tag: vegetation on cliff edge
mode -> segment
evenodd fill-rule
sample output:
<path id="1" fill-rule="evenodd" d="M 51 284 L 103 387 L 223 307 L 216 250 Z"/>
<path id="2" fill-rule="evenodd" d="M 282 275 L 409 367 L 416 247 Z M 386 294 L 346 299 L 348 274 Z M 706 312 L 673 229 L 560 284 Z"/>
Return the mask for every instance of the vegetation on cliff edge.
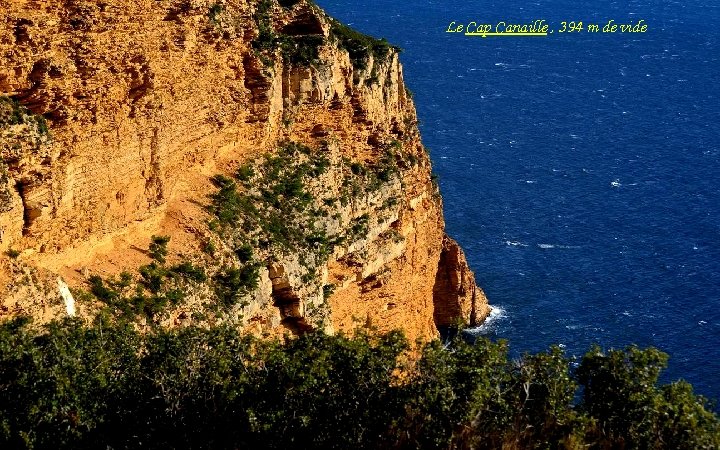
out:
<path id="1" fill-rule="evenodd" d="M 39 135 L 47 135 L 49 130 L 46 119 L 41 115 L 34 114 L 15 100 L 5 96 L 0 96 L 0 128 L 12 125 L 26 125 L 35 129 Z"/>
<path id="2" fill-rule="evenodd" d="M 275 2 L 274 0 L 260 0 L 256 3 L 253 17 L 259 33 L 252 43 L 254 49 L 259 52 L 263 61 L 267 65 L 272 65 L 271 54 L 280 49 L 286 63 L 302 66 L 316 66 L 320 64 L 320 47 L 326 43 L 325 36 L 319 34 L 289 35 L 276 31 L 273 26 L 271 15 Z M 367 70 L 371 55 L 373 59 L 373 71 L 376 63 L 385 62 L 393 49 L 400 52 L 400 48 L 392 45 L 384 38 L 378 39 L 355 30 L 330 17 L 330 35 L 336 44 L 348 52 L 354 67 L 359 70 Z M 213 24 L 219 24 L 219 17 L 223 12 L 222 6 L 216 3 L 209 9 L 208 16 Z M 282 8 L 292 8 L 299 0 L 281 0 L 277 2 Z M 306 1 L 309 5 L 313 6 L 312 2 Z"/>
<path id="3" fill-rule="evenodd" d="M 406 364 L 407 342 L 399 331 L 381 335 L 359 332 L 353 337 L 311 333 L 284 342 L 260 340 L 239 334 L 231 327 L 156 329 L 142 335 L 127 323 L 99 320 L 90 326 L 70 319 L 39 328 L 22 318 L 0 324 L 0 446 L 7 449 L 158 448 L 318 448 L 358 449 L 377 448 L 511 448 L 532 449 L 565 448 L 710 449 L 720 447 L 720 422 L 685 381 L 658 387 L 657 378 L 668 357 L 656 349 L 589 350 L 575 370 L 559 348 L 509 361 L 506 344 L 482 339 L 473 345 L 457 340 L 447 347 L 436 341 L 425 345 L 415 365 Z"/>
<path id="4" fill-rule="evenodd" d="M 42 146 L 52 141 L 47 121 L 44 116 L 34 113 L 14 99 L 9 97 L 0 95 L 0 167 L 16 165 L 25 152 L 37 151 Z"/>
<path id="5" fill-rule="evenodd" d="M 215 217 L 210 226 L 228 246 L 242 253 L 254 249 L 266 259 L 277 260 L 290 253 L 303 255 L 302 264 L 306 271 L 307 281 L 314 279 L 316 270 L 327 261 L 336 246 L 348 244 L 365 237 L 368 232 L 369 216 L 352 217 L 352 209 L 349 205 L 378 190 L 395 179 L 400 169 L 400 163 L 408 165 L 399 152 L 400 144 L 391 144 L 376 163 L 367 165 L 345 159 L 341 161 L 331 161 L 329 149 L 323 148 L 312 149 L 301 144 L 287 141 L 279 143 L 277 151 L 247 163 L 239 168 L 233 178 L 217 174 L 212 180 L 218 190 L 210 196 L 209 212 Z M 328 175 L 331 171 L 341 177 L 337 191 L 329 185 Z M 340 214 L 346 212 L 351 223 L 344 223 Z M 389 210 L 397 205 L 389 202 L 384 208 Z"/>
<path id="6" fill-rule="evenodd" d="M 101 311 L 101 315 L 117 317 L 129 321 L 144 317 L 151 321 L 163 316 L 170 306 L 178 306 L 185 298 L 189 285 L 205 282 L 207 277 L 204 269 L 187 261 L 171 266 L 166 265 L 167 247 L 171 237 L 165 236 L 153 236 L 147 253 L 152 259 L 151 263 L 139 267 L 136 275 L 124 271 L 115 278 L 104 279 L 98 275 L 93 275 L 88 278 L 89 293 L 75 291 L 78 299 L 87 299 L 90 294 L 104 305 Z"/>

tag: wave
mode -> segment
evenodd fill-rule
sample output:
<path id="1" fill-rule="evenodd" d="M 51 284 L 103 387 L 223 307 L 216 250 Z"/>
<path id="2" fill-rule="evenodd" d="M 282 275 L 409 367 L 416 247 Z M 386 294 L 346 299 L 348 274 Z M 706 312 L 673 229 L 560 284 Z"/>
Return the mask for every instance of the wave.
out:
<path id="1" fill-rule="evenodd" d="M 569 245 L 553 244 L 549 244 L 541 243 L 536 245 L 542 249 L 577 249 L 582 248 L 579 246 Z"/>
<path id="2" fill-rule="evenodd" d="M 506 311 L 502 308 L 498 306 L 490 306 L 491 310 L 489 315 L 481 325 L 475 327 L 464 329 L 463 332 L 475 337 L 487 334 L 492 331 L 498 321 L 507 317 Z"/>
<path id="3" fill-rule="evenodd" d="M 535 245 L 541 249 L 580 249 L 582 246 L 557 244 L 540 243 Z M 505 240 L 504 243 L 506 246 L 517 247 L 529 247 L 529 245 L 525 243 L 519 241 L 509 240 Z"/>
<path id="4" fill-rule="evenodd" d="M 618 188 L 616 187 L 627 186 L 636 186 L 640 183 L 635 182 L 633 183 L 621 183 L 619 179 L 616 179 L 612 181 L 611 180 L 610 185 L 613 187 Z"/>

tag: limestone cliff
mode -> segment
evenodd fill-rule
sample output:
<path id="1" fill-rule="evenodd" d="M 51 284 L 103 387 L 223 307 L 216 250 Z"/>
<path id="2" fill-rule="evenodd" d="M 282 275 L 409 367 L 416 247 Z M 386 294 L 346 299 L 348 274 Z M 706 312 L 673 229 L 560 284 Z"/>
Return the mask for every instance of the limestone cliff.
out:
<path id="1" fill-rule="evenodd" d="M 66 313 L 69 294 L 61 295 L 58 286 L 71 285 L 76 311 L 89 317 L 106 306 L 129 310 L 118 302 L 144 302 L 145 319 L 169 324 L 232 319 L 259 333 L 288 328 L 298 331 L 315 327 L 345 330 L 368 323 L 380 329 L 403 328 L 411 338 L 435 336 L 438 325 L 446 325 L 461 317 L 475 324 L 485 317 L 489 308 L 458 246 L 444 236 L 441 198 L 431 178 L 430 161 L 418 135 L 414 105 L 405 88 L 397 48 L 347 29 L 307 1 L 110 0 L 106 1 L 3 1 L 0 19 L 0 206 L 0 316 L 31 314 L 44 320 Z M 151 261 L 154 253 L 146 251 L 152 236 L 169 235 L 168 269 Z M 204 275 L 187 280 L 188 267 L 203 267 Z M 148 308 L 149 299 L 162 298 L 163 310 Z M 153 276 L 173 289 L 152 285 Z M 120 281 L 107 281 L 125 271 Z"/>

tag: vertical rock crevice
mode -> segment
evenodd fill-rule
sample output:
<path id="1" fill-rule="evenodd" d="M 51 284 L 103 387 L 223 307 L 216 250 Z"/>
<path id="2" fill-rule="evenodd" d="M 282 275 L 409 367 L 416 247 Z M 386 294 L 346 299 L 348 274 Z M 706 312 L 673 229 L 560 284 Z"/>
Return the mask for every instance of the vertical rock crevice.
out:
<path id="1" fill-rule="evenodd" d="M 158 129 L 154 129 L 152 139 L 151 137 L 150 160 L 149 174 L 146 179 L 145 188 L 145 194 L 149 204 L 152 206 L 158 206 L 165 200 L 163 180 L 161 169 L 161 166 L 159 154 L 159 144 Z"/>
<path id="2" fill-rule="evenodd" d="M 23 208 L 23 219 L 22 234 L 25 236 L 30 234 L 30 229 L 34 221 L 43 214 L 40 206 L 35 204 L 28 199 L 30 184 L 19 180 L 15 185 L 15 189 L 21 200 Z"/>
<path id="3" fill-rule="evenodd" d="M 251 113 L 246 121 L 249 123 L 254 123 L 268 120 L 270 112 L 270 90 L 272 86 L 271 80 L 264 74 L 262 63 L 254 54 L 248 52 L 243 59 L 243 66 L 245 77 L 244 82 L 245 88 L 249 91 L 251 100 L 250 104 L 251 108 Z"/>
<path id="4" fill-rule="evenodd" d="M 288 275 L 285 266 L 278 264 L 268 266 L 269 275 L 272 283 L 272 293 L 273 305 L 278 308 L 281 318 L 281 324 L 295 334 L 302 334 L 312 330 L 313 328 L 304 317 L 303 304 L 301 299 L 290 283 Z"/>

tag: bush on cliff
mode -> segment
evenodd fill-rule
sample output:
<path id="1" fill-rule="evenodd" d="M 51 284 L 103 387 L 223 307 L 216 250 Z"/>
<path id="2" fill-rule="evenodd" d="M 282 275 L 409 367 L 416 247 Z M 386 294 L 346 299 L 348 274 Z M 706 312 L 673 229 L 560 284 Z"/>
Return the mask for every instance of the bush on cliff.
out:
<path id="1" fill-rule="evenodd" d="M 207 276 L 203 268 L 186 261 L 170 267 L 166 266 L 167 246 L 170 240 L 169 236 L 153 236 L 147 253 L 154 261 L 138 268 L 138 277 L 134 277 L 130 272 L 124 272 L 119 275 L 119 279 L 110 278 L 104 279 L 98 275 L 91 275 L 87 281 L 91 295 L 104 304 L 103 313 L 118 316 L 125 320 L 134 320 L 142 316 L 152 320 L 166 313 L 169 305 L 177 306 L 186 296 L 185 290 L 189 285 L 201 283 L 207 280 Z"/>
<path id="2" fill-rule="evenodd" d="M 331 19 L 331 31 L 340 46 L 348 52 L 354 67 L 360 70 L 366 70 L 371 55 L 376 62 L 384 62 L 387 58 L 391 50 L 400 51 L 398 47 L 393 46 L 385 39 L 377 39 L 359 32 L 347 26 L 336 20 Z"/>
<path id="3" fill-rule="evenodd" d="M 436 341 L 424 346 L 415 365 L 406 364 L 407 340 L 398 332 L 379 335 L 360 332 L 353 337 L 309 333 L 285 342 L 265 341 L 241 335 L 231 327 L 156 329 L 142 335 L 131 324 L 98 319 L 92 326 L 73 319 L 37 327 L 25 318 L 0 323 L 0 448 L 72 449 L 93 448 L 318 448 L 360 449 L 365 448 L 598 448 L 711 449 L 720 447 L 720 427 L 718 419 L 684 381 L 657 388 L 657 377 L 667 357 L 656 349 L 603 352 L 593 347 L 575 372 L 559 348 L 509 361 L 506 344 L 483 339 L 472 345 L 457 340 L 447 347 Z"/>
<path id="4" fill-rule="evenodd" d="M 25 125 L 34 128 L 39 135 L 47 135 L 49 131 L 46 119 L 42 115 L 34 114 L 16 100 L 6 96 L 0 96 L 0 128 L 12 125 Z"/>

